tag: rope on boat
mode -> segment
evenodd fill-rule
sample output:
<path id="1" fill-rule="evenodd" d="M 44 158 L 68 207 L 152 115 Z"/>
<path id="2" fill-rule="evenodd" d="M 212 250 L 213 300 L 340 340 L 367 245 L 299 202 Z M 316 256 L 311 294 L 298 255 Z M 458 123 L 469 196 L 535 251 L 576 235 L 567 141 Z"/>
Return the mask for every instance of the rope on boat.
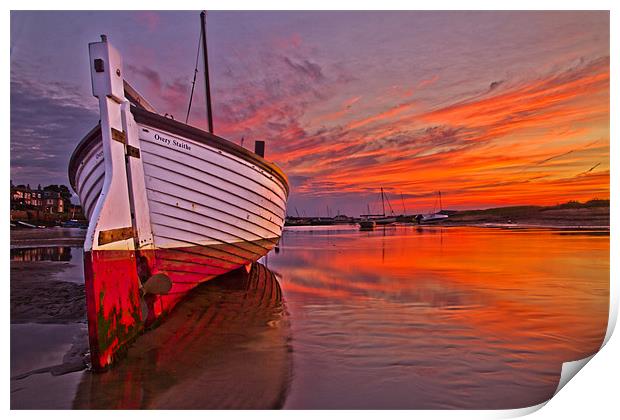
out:
<path id="1" fill-rule="evenodd" d="M 189 117 L 191 109 L 197 74 L 198 72 L 198 64 L 200 52 L 200 47 L 202 39 L 202 31 L 203 33 L 202 29 L 199 36 L 198 45 L 196 59 L 193 79 L 191 91 L 189 100 L 188 109 L 185 122 L 187 125 Z"/>

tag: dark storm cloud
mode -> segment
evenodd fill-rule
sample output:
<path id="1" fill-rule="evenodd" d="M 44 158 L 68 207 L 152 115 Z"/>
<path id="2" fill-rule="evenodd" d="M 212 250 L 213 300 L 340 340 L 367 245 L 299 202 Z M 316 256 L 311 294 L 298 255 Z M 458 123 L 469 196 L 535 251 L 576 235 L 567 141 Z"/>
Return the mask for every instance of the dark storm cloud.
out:
<path id="1" fill-rule="evenodd" d="M 289 177 L 289 181 L 292 188 L 292 189 L 296 189 L 301 187 L 308 183 L 312 178 L 308 176 L 298 175 L 293 175 Z"/>

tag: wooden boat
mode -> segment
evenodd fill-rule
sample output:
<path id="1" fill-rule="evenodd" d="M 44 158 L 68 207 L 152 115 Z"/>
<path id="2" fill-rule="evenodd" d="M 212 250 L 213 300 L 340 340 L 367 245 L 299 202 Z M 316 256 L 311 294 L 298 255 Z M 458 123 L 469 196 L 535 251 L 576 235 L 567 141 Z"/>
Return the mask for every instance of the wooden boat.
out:
<path id="1" fill-rule="evenodd" d="M 92 365 L 95 370 L 102 370 L 111 363 L 144 328 L 154 325 L 189 291 L 201 283 L 240 267 L 248 266 L 269 252 L 277 244 L 283 228 L 289 187 L 287 177 L 277 166 L 260 156 L 215 135 L 157 114 L 149 103 L 124 82 L 121 56 L 102 35 L 102 41 L 89 44 L 93 95 L 99 99 L 100 123 L 79 143 L 70 160 L 69 175 L 72 187 L 77 192 L 89 222 L 84 248 L 84 265 L 89 335 Z"/>
<path id="2" fill-rule="evenodd" d="M 137 338 L 123 359 L 107 372 L 96 375 L 83 375 L 73 401 L 73 409 L 280 409 L 285 400 L 292 374 L 291 330 L 283 305 L 282 293 L 276 275 L 258 262 L 249 273 L 242 269 L 228 273 L 193 291 L 175 309 L 161 326 Z"/>

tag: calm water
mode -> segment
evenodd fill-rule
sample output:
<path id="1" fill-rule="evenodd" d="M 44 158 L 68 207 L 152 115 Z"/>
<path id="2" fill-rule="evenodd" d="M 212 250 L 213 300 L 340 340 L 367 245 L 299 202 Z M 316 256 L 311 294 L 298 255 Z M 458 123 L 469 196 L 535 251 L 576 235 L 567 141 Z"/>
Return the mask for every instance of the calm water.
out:
<path id="1" fill-rule="evenodd" d="M 609 288 L 609 234 L 600 232 L 466 228 L 391 227 L 363 233 L 352 227 L 315 227 L 286 230 L 277 253 L 272 253 L 250 273 L 236 272 L 198 288 L 162 325 L 139 338 L 122 361 L 105 374 L 76 373 L 52 378 L 59 383 L 71 381 L 65 394 L 47 407 L 108 408 L 514 408 L 536 404 L 551 397 L 557 385 L 562 362 L 589 356 L 599 348 L 606 331 Z M 11 382 L 12 406 L 27 407 L 28 391 L 35 386 L 23 380 Z M 26 379 L 38 385 L 53 383 L 48 374 Z M 15 356 L 12 340 L 12 367 L 25 365 Z"/>
<path id="2" fill-rule="evenodd" d="M 536 404 L 550 397 L 557 386 L 562 362 L 584 357 L 599 349 L 606 330 L 609 288 L 609 236 L 605 234 L 528 230 L 508 230 L 473 228 L 443 228 L 389 227 L 371 232 L 342 229 L 288 231 L 283 239 L 280 254 L 269 256 L 268 267 L 281 274 L 281 284 L 290 316 L 294 373 L 285 408 L 514 408 Z"/>

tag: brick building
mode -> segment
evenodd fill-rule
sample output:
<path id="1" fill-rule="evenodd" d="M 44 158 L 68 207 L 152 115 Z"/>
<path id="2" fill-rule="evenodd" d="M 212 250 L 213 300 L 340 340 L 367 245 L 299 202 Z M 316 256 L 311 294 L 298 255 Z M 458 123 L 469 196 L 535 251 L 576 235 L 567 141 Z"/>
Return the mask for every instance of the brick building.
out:
<path id="1" fill-rule="evenodd" d="M 54 214 L 57 213 L 63 213 L 71 209 L 70 198 L 65 196 L 60 192 L 51 190 L 47 187 L 42 189 L 40 185 L 35 189 L 31 189 L 30 185 L 11 185 L 11 196 L 10 201 L 11 209 L 16 210 L 37 210 L 46 213 Z"/>

